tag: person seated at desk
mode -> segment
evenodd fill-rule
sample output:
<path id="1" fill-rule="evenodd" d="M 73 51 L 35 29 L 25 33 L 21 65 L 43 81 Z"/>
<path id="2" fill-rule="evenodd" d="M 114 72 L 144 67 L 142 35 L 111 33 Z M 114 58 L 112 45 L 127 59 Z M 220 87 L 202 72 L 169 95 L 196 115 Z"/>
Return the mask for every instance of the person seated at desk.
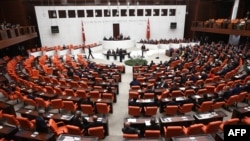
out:
<path id="1" fill-rule="evenodd" d="M 150 120 L 150 125 L 147 126 L 147 124 L 145 130 L 160 130 L 160 128 L 159 124 L 156 123 L 156 121 L 155 117 L 152 117 Z"/>
<path id="2" fill-rule="evenodd" d="M 92 118 L 93 122 L 89 122 L 88 127 L 89 128 L 94 127 L 103 126 L 103 124 L 100 120 L 99 122 L 98 119 L 97 115 L 93 115 Z"/>
<path id="3" fill-rule="evenodd" d="M 212 100 L 213 99 L 209 98 L 207 94 L 205 94 L 204 93 L 203 98 L 199 99 L 197 99 L 197 105 L 200 105 L 204 102 Z"/>
<path id="4" fill-rule="evenodd" d="M 92 106 L 93 108 L 94 106 L 94 104 L 92 100 L 91 102 L 91 97 L 88 95 L 86 99 L 87 100 L 82 101 L 82 104 L 87 104 Z"/>
<path id="5" fill-rule="evenodd" d="M 161 79 L 160 83 L 157 85 L 157 88 L 168 88 L 168 84 L 166 83 L 165 79 Z"/>
<path id="6" fill-rule="evenodd" d="M 225 90 L 222 95 L 221 97 L 224 99 L 228 99 L 229 97 L 233 95 L 232 90 L 231 91 L 230 86 L 226 86 Z"/>
<path id="7" fill-rule="evenodd" d="M 136 78 L 132 78 L 134 79 L 130 82 L 130 88 L 132 86 L 139 85 L 140 87 L 140 83 Z"/>
<path id="8" fill-rule="evenodd" d="M 250 81 L 247 81 L 247 83 L 244 87 L 243 90 L 249 92 L 250 92 Z"/>
<path id="9" fill-rule="evenodd" d="M 49 128 L 47 124 L 47 122 L 44 118 L 44 112 L 43 111 L 39 111 L 38 113 L 38 117 L 37 115 L 35 122 L 36 120 L 35 124 L 36 122 L 36 130 L 37 132 L 48 133 Z"/>
<path id="10" fill-rule="evenodd" d="M 138 129 L 131 127 L 129 122 L 125 122 L 127 123 L 124 123 L 124 127 L 122 129 L 123 134 L 138 134 L 138 137 L 140 135 L 140 131 Z"/>
<path id="11" fill-rule="evenodd" d="M 81 111 L 76 111 L 76 112 L 72 119 L 72 124 L 79 127 L 82 131 L 83 128 L 86 132 L 88 130 L 86 130 L 88 126 L 88 122 L 83 116 L 82 118 Z M 86 133 L 85 131 L 84 135 Z"/>
<path id="12" fill-rule="evenodd" d="M 177 84 L 178 83 L 173 83 L 172 87 L 169 89 L 170 93 L 175 90 L 179 90 L 179 88 Z"/>
<path id="13" fill-rule="evenodd" d="M 234 88 L 232 90 L 232 95 L 236 95 L 240 94 L 240 93 L 242 90 L 241 86 L 239 85 L 241 84 L 236 84 Z"/>
<path id="14" fill-rule="evenodd" d="M 129 99 L 128 104 L 128 106 L 141 106 L 141 103 L 137 102 L 137 98 L 135 97 L 132 98 L 134 99 Z"/>

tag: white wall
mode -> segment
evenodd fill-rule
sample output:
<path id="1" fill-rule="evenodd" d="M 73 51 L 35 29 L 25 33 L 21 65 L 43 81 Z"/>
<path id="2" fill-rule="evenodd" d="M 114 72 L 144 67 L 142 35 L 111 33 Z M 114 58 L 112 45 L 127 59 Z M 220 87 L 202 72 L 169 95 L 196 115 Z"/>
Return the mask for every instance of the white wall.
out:
<path id="1" fill-rule="evenodd" d="M 149 18 L 150 24 L 151 39 L 165 39 L 176 38 L 181 39 L 184 37 L 184 33 L 186 6 L 182 5 L 153 6 L 133 6 L 119 6 L 119 9 L 171 9 L 176 9 L 176 16 L 136 16 L 131 17 L 129 16 L 107 17 L 101 16 L 103 17 L 87 17 L 81 18 L 77 16 L 77 14 L 75 18 L 58 18 L 50 19 L 48 15 L 48 10 L 83 10 L 92 9 L 90 10 L 101 9 L 104 13 L 104 9 L 117 9 L 117 6 L 35 6 L 35 9 L 38 23 L 38 27 L 40 35 L 42 46 L 49 46 L 47 47 L 58 45 L 69 44 L 78 45 L 83 43 L 82 38 L 82 30 L 81 21 L 83 21 L 86 39 L 86 44 L 95 43 L 99 43 L 99 41 L 102 41 L 104 36 L 109 37 L 113 35 L 113 23 L 120 23 L 120 32 L 125 36 L 130 36 L 134 40 L 138 42 L 141 39 L 146 39 L 146 31 L 147 21 Z M 54 25 L 59 25 L 59 33 L 51 33 L 50 27 Z M 170 22 L 177 22 L 177 29 L 170 29 Z"/>

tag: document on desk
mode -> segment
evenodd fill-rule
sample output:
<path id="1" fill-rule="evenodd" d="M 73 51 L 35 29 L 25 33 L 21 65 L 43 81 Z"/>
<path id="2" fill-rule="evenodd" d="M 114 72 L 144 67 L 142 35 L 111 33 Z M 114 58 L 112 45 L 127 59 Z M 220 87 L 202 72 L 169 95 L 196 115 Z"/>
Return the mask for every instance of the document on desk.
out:
<path id="1" fill-rule="evenodd" d="M 136 122 L 136 119 L 134 118 L 128 118 L 127 121 L 130 122 Z"/>
<path id="2" fill-rule="evenodd" d="M 151 125 L 150 120 L 145 120 L 145 124 L 146 126 L 150 126 Z"/>

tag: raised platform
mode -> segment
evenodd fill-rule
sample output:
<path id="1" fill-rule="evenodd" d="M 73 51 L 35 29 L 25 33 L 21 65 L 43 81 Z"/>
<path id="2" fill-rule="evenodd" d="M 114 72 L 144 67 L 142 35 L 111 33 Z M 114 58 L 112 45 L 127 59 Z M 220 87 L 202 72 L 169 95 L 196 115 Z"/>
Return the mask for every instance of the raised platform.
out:
<path id="1" fill-rule="evenodd" d="M 135 47 L 135 40 L 106 40 L 104 41 L 100 41 L 100 44 L 102 44 L 103 49 L 112 49 L 116 50 L 118 48 L 126 49 Z"/>

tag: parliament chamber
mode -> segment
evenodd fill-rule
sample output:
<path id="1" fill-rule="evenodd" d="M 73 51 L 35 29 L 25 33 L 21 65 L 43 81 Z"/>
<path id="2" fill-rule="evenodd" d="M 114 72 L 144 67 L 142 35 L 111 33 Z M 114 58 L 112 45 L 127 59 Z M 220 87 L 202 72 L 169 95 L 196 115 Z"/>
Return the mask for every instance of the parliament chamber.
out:
<path id="1" fill-rule="evenodd" d="M 116 49 L 121 41 L 98 41 L 94 43 L 80 44 L 67 44 L 51 46 L 42 46 L 39 37 L 39 32 L 36 21 L 34 19 L 35 15 L 26 15 L 26 11 L 33 11 L 33 5 L 45 5 L 43 1 L 30 1 L 22 0 L 15 8 L 21 7 L 19 16 L 10 14 L 7 18 L 9 10 L 3 9 L 5 15 L 0 17 L 14 23 L 20 23 L 20 25 L 11 26 L 0 20 L 7 29 L 1 29 L 0 41 L 0 140 L 37 140 L 64 141 L 69 140 L 96 141 L 100 140 L 107 141 L 185 141 L 189 140 L 216 141 L 224 141 L 224 125 L 249 125 L 250 112 L 250 53 L 248 40 L 249 36 L 249 20 L 244 20 L 244 26 L 240 19 L 245 18 L 246 6 L 238 12 L 238 20 L 226 21 L 231 12 L 235 0 L 224 2 L 220 0 L 213 2 L 208 0 L 182 1 L 171 0 L 167 1 L 129 1 L 131 5 L 135 3 L 139 5 L 187 5 L 187 11 L 184 38 L 178 41 L 174 39 L 157 39 L 138 41 L 127 40 L 123 47 L 130 52 L 132 57 L 141 55 L 141 46 L 145 45 L 149 50 L 143 55 L 148 64 L 129 66 L 124 63 L 129 57 L 125 57 L 125 61 L 119 61 L 119 56 L 115 59 L 106 59 L 104 53 L 109 49 Z M 68 0 L 64 2 L 57 0 L 52 0 L 53 5 L 73 5 L 77 3 L 84 5 L 107 5 L 102 1 L 78 1 Z M 212 9 L 226 8 L 229 14 L 220 14 L 221 10 L 217 12 L 210 12 L 210 16 L 202 13 L 205 4 L 211 5 L 215 3 L 219 4 Z M 41 113 L 49 131 L 45 132 L 37 131 L 37 119 Z M 231 34 L 241 36 L 238 46 L 226 43 Z M 74 124 L 77 112 L 81 113 L 81 124 Z M 88 47 L 93 50 L 94 59 L 87 59 Z M 0 3 L 10 7 L 14 4 L 5 0 Z M 240 0 L 239 6 L 248 5 L 248 1 Z M 120 0 L 120 5 L 128 3 L 124 0 Z M 200 2 L 200 8 L 190 9 L 191 6 L 198 7 Z M 111 5 L 117 2 L 110 0 Z"/>

